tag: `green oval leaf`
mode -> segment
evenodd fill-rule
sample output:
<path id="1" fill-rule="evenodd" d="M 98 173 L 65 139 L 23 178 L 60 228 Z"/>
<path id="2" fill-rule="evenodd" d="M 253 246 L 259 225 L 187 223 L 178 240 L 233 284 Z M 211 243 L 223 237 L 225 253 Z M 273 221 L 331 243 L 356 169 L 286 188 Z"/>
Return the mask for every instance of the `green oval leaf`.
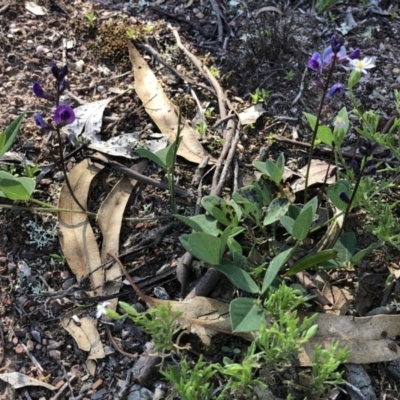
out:
<path id="1" fill-rule="evenodd" d="M 257 304 L 254 299 L 242 297 L 233 300 L 230 304 L 230 313 L 232 328 L 233 332 L 245 332 L 258 331 L 263 323 L 265 323 L 265 316 L 263 311 L 261 307 Z"/>
<path id="2" fill-rule="evenodd" d="M 14 120 L 0 135 L 0 157 L 2 157 L 11 147 L 16 138 L 23 120 L 25 116 L 25 113 L 23 113 Z"/>
<path id="3" fill-rule="evenodd" d="M 330 249 L 328 250 L 324 250 L 317 252 L 319 253 L 310 254 L 297 261 L 289 270 L 286 274 L 288 277 L 297 273 L 318 265 L 329 260 L 334 259 L 337 255 L 337 250 Z"/>

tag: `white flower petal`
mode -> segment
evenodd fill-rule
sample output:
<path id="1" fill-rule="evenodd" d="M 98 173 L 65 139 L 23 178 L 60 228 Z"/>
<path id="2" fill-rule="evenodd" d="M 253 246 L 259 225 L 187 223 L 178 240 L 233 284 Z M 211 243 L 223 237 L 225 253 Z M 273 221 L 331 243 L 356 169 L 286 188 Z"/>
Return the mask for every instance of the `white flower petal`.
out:
<path id="1" fill-rule="evenodd" d="M 352 68 L 366 74 L 367 73 L 367 69 L 370 69 L 375 67 L 375 63 L 376 57 L 365 57 L 362 59 L 363 60 L 359 59 L 350 60 L 350 64 Z"/>

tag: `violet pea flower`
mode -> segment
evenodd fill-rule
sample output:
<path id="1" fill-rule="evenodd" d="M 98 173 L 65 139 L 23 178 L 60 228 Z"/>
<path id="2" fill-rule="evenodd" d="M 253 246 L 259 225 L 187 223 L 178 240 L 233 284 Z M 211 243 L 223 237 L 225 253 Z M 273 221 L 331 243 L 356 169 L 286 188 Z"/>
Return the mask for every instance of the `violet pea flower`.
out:
<path id="1" fill-rule="evenodd" d="M 346 193 L 344 192 L 340 192 L 339 195 L 340 200 L 341 200 L 347 204 L 351 203 L 350 202 L 350 199 Z"/>
<path id="2" fill-rule="evenodd" d="M 54 77 L 56 78 L 57 82 L 62 82 L 66 76 L 68 72 L 68 67 L 69 66 L 65 65 L 60 70 L 55 62 L 53 60 L 51 70 Z"/>
<path id="3" fill-rule="evenodd" d="M 75 120 L 75 114 L 73 110 L 70 106 L 66 105 L 60 105 L 55 109 L 53 118 L 55 123 L 60 127 L 65 125 L 72 124 Z"/>
<path id="4" fill-rule="evenodd" d="M 308 62 L 308 67 L 313 70 L 319 73 L 320 75 L 322 72 L 323 65 L 321 56 L 318 52 L 314 52 L 311 58 Z"/>
<path id="5" fill-rule="evenodd" d="M 340 95 L 344 94 L 345 88 L 343 84 L 341 83 L 336 83 L 328 90 L 327 95 L 329 97 L 331 97 L 335 95 Z"/>
<path id="6" fill-rule="evenodd" d="M 330 46 L 333 52 L 333 53 L 338 54 L 344 44 L 344 38 L 341 36 L 336 34 L 331 37 L 330 42 L 331 46 Z"/>
<path id="7" fill-rule="evenodd" d="M 348 58 L 351 59 L 359 59 L 361 55 L 361 52 L 359 48 L 357 48 L 354 50 L 350 53 L 349 52 Z"/>
<path id="8" fill-rule="evenodd" d="M 52 126 L 46 123 L 43 118 L 41 114 L 40 113 L 36 113 L 34 116 L 34 118 L 35 124 L 43 130 L 51 130 L 52 128 Z"/>
<path id="9" fill-rule="evenodd" d="M 36 97 L 45 99 L 50 100 L 54 100 L 54 96 L 44 91 L 41 86 L 38 82 L 34 82 L 33 86 L 32 87 L 33 93 L 34 93 Z"/>

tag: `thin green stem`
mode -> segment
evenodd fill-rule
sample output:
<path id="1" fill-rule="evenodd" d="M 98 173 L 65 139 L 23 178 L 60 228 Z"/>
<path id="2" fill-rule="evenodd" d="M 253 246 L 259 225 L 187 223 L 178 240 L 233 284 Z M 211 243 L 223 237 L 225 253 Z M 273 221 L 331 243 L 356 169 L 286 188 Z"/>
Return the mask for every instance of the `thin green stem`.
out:
<path id="1" fill-rule="evenodd" d="M 342 233 L 349 213 L 351 209 L 358 189 L 366 168 L 366 161 L 364 158 L 363 163 L 363 164 L 358 176 L 356 183 L 352 192 L 351 197 L 346 209 L 343 221 L 343 223 L 340 229 L 338 237 L 340 237 L 341 233 Z"/>
<path id="2" fill-rule="evenodd" d="M 86 214 L 90 217 L 95 217 L 98 216 L 94 213 L 89 212 L 85 211 L 69 209 L 62 209 L 54 207 L 55 208 L 41 207 L 27 207 L 11 205 L 5 205 L 1 204 L 0 209 L 6 209 L 18 211 L 40 212 L 45 213 L 71 212 L 72 213 Z"/>
<path id="3" fill-rule="evenodd" d="M 175 187 L 174 183 L 175 173 L 175 168 L 177 153 L 180 144 L 181 138 L 180 133 L 181 135 L 181 128 L 182 114 L 179 108 L 178 121 L 177 132 L 174 149 L 173 150 L 173 156 L 172 165 L 167 167 L 167 174 L 169 189 L 170 192 L 172 209 L 174 214 L 178 214 L 175 195 Z"/>
<path id="4" fill-rule="evenodd" d="M 307 193 L 309 176 L 312 158 L 314 153 L 315 143 L 319 126 L 323 107 L 325 99 L 328 89 L 332 76 L 335 66 L 337 55 L 338 54 L 334 53 L 331 65 L 328 74 L 325 84 L 322 96 L 320 103 L 318 112 L 315 125 L 313 132 L 311 143 L 311 147 L 310 149 L 305 180 L 304 199 L 304 203 L 308 202 L 307 201 Z"/>

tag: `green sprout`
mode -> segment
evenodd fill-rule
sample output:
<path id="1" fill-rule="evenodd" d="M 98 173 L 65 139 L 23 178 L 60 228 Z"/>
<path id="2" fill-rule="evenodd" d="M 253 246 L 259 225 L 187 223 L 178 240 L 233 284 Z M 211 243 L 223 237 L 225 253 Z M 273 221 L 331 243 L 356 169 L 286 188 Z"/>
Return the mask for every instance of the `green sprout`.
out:
<path id="1" fill-rule="evenodd" d="M 214 107 L 210 107 L 208 108 L 204 111 L 205 118 L 206 117 L 208 119 L 212 118 L 212 114 L 214 110 Z"/>
<path id="2" fill-rule="evenodd" d="M 219 78 L 220 74 L 219 68 L 218 70 L 216 67 L 212 66 L 210 69 L 210 71 L 211 75 L 215 78 Z"/>
<path id="3" fill-rule="evenodd" d="M 86 16 L 86 17 L 88 21 L 88 22 L 92 23 L 97 19 L 95 13 L 93 11 L 89 12 Z"/>
<path id="4" fill-rule="evenodd" d="M 286 72 L 285 79 L 288 83 L 289 82 L 294 78 L 295 72 L 292 70 L 290 70 Z"/>
<path id="5" fill-rule="evenodd" d="M 207 129 L 207 125 L 203 120 L 196 125 L 196 129 L 198 132 L 201 140 L 203 138 L 205 134 Z"/>
<path id="6" fill-rule="evenodd" d="M 136 36 L 136 30 L 133 28 L 128 28 L 126 34 L 127 32 L 127 37 L 130 39 L 134 39 Z"/>
<path id="7" fill-rule="evenodd" d="M 257 104 L 266 100 L 270 94 L 270 91 L 263 89 L 257 88 L 254 93 L 250 93 L 251 98 L 252 100 L 252 104 Z"/>
<path id="8" fill-rule="evenodd" d="M 146 23 L 145 29 L 147 33 L 152 33 L 154 28 L 154 26 L 152 24 L 148 23 L 147 25 Z"/>

